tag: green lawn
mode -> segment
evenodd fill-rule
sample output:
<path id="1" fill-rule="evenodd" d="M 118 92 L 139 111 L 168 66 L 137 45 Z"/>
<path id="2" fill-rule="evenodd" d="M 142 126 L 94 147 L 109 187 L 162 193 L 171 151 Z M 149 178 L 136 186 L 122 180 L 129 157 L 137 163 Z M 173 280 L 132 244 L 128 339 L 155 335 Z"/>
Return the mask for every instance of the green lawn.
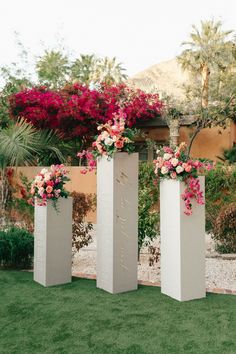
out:
<path id="1" fill-rule="evenodd" d="M 229 353 L 236 354 L 236 297 L 232 295 L 224 295 L 208 294 L 206 299 L 180 303 L 161 294 L 159 288 L 140 286 L 138 291 L 117 295 L 110 295 L 96 288 L 95 281 L 74 278 L 71 284 L 57 287 L 45 288 L 32 281 L 33 273 L 12 271 L 0 271 L 0 354 L 10 353 L 23 354 L 47 353 L 104 354 L 116 353 L 133 354 L 149 353 L 153 354 L 172 353 L 224 354 Z"/>

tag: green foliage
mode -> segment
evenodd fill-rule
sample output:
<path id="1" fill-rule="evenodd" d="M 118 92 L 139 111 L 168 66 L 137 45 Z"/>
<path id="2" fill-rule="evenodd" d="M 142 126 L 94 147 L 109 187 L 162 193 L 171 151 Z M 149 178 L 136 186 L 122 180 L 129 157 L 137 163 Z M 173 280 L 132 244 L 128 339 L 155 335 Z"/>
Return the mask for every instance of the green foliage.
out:
<path id="1" fill-rule="evenodd" d="M 217 248 L 219 252 L 224 253 L 236 253 L 236 202 L 234 202 L 221 210 L 217 218 L 216 217 L 216 222 L 214 230 L 214 237 L 218 242 Z"/>
<path id="2" fill-rule="evenodd" d="M 0 130 L 0 139 L 1 143 L 0 148 L 0 176 L 1 182 L 0 189 L 1 193 L 0 202 L 1 208 L 5 211 L 9 185 L 7 179 L 7 167 L 10 166 L 29 165 L 34 163 L 37 164 L 37 157 L 50 153 L 57 157 L 61 162 L 65 161 L 64 157 L 60 150 L 56 146 L 54 141 L 55 133 L 48 131 L 37 131 L 31 124 L 27 123 L 24 119 L 20 119 L 15 125 L 11 125 L 7 128 Z"/>
<path id="3" fill-rule="evenodd" d="M 48 51 L 46 50 L 44 54 L 38 61 L 36 65 L 36 69 L 38 76 L 39 82 L 53 89 L 57 89 L 60 87 L 65 85 L 68 79 L 69 67 L 69 59 L 59 51 L 52 50 Z"/>
<path id="4" fill-rule="evenodd" d="M 28 59 L 28 53 L 20 39 L 18 33 L 15 33 L 16 47 L 18 54 L 17 62 L 13 62 L 9 65 L 4 66 L 0 67 L 0 73 L 1 77 L 4 81 L 4 84 L 0 91 L 0 129 L 5 128 L 12 124 L 12 122 L 9 116 L 9 96 L 18 92 L 28 87 L 32 87 L 33 84 L 31 78 L 31 74 L 29 73 L 29 69 L 31 66 Z"/>
<path id="5" fill-rule="evenodd" d="M 88 246 L 92 239 L 91 232 L 93 229 L 93 224 L 90 222 L 85 222 L 85 218 L 89 212 L 94 210 L 95 204 L 95 199 L 93 195 L 89 194 L 79 193 L 74 191 L 70 194 L 73 199 L 73 216 L 72 233 L 73 231 L 72 240 L 72 249 L 73 253 L 78 252 L 83 246 Z"/>
<path id="6" fill-rule="evenodd" d="M 30 202 L 29 204 L 29 199 L 33 197 L 30 192 L 32 182 L 28 180 L 28 178 L 21 173 L 19 175 L 20 182 L 18 183 L 16 179 L 17 175 L 14 170 L 13 180 L 10 184 L 10 189 L 11 187 L 12 192 L 9 199 L 7 203 L 6 217 L 8 222 L 14 225 L 19 224 L 30 232 L 33 232 L 34 228 L 34 208 Z"/>
<path id="7" fill-rule="evenodd" d="M 78 58 L 72 63 L 70 76 L 71 80 L 76 82 L 77 81 L 87 84 L 87 85 L 91 83 L 94 79 L 94 77 L 96 70 L 97 59 L 94 54 L 90 55 L 85 55 L 81 54 L 79 58 Z"/>
<path id="8" fill-rule="evenodd" d="M 81 54 L 78 58 L 71 62 L 69 58 L 59 51 L 52 50 L 48 51 L 46 50 L 42 57 L 38 61 L 36 65 L 36 69 L 38 76 L 38 80 L 40 84 L 44 84 L 53 89 L 57 89 L 64 86 L 70 80 L 74 82 L 78 81 L 88 85 L 91 83 L 105 83 L 110 84 L 115 83 L 119 83 L 127 79 L 127 75 L 123 73 L 126 70 L 122 68 L 121 63 L 118 63 L 115 57 L 111 59 L 107 57 L 101 58 L 97 57 L 93 54 L 91 55 Z"/>
<path id="9" fill-rule="evenodd" d="M 228 150 L 225 150 L 224 152 L 224 156 L 225 160 L 226 160 L 230 163 L 236 163 L 236 144 L 234 144 L 232 148 Z"/>
<path id="10" fill-rule="evenodd" d="M 223 228 L 221 230 L 221 236 L 219 236 L 218 227 L 219 219 L 217 219 L 221 214 L 230 204 L 235 203 L 236 199 L 236 168 L 218 164 L 215 169 L 209 171 L 206 175 L 206 230 L 212 233 L 217 242 L 220 237 L 221 241 L 221 248 L 223 243 L 227 244 L 227 241 L 224 241 L 224 238 L 226 238 L 226 234 Z"/>
<path id="11" fill-rule="evenodd" d="M 5 85 L 2 89 L 0 93 L 0 129 L 3 129 L 8 127 L 8 126 L 13 124 L 13 121 L 10 119 L 9 114 L 9 96 L 18 92 L 26 88 L 31 86 L 31 84 L 28 80 L 24 78 L 20 79 L 12 76 L 8 76 L 6 80 L 6 84 Z M 1 69 L 1 73 L 3 73 L 4 69 L 2 67 Z"/>
<path id="12" fill-rule="evenodd" d="M 146 163 L 142 162 L 144 163 L 140 163 L 139 174 L 139 209 L 138 232 L 138 243 L 139 253 L 142 245 L 147 245 L 157 236 L 159 229 L 159 214 L 157 209 L 157 205 L 159 197 L 159 190 L 157 181 L 154 173 L 154 169 L 152 163 Z"/>
<path id="13" fill-rule="evenodd" d="M 236 120 L 236 114 L 235 104 L 236 98 L 236 80 L 235 76 L 236 64 L 236 59 L 234 53 L 235 43 L 228 37 L 233 31 L 222 31 L 222 22 L 211 20 L 202 22 L 200 29 L 193 25 L 193 30 L 190 34 L 190 40 L 182 44 L 187 47 L 178 58 L 179 63 L 183 69 L 188 71 L 190 78 L 185 86 L 186 99 L 183 103 L 185 115 L 190 114 L 195 117 L 193 124 L 194 129 L 190 138 L 189 151 L 191 150 L 192 144 L 197 135 L 202 129 L 217 126 L 226 127 L 229 119 Z"/>
<path id="14" fill-rule="evenodd" d="M 200 30 L 194 24 L 192 27 L 192 31 L 190 34 L 190 40 L 181 43 L 187 47 L 179 57 L 179 61 L 183 68 L 189 70 L 195 74 L 197 73 L 201 73 L 204 65 L 206 64 L 212 67 L 212 66 L 216 65 L 221 66 L 225 64 L 225 56 L 223 50 L 228 44 L 227 40 L 229 35 L 233 31 L 222 31 L 222 23 L 219 21 L 210 20 L 208 21 L 202 21 Z"/>
<path id="15" fill-rule="evenodd" d="M 20 119 L 16 124 L 9 127 L 5 129 L 0 130 L 0 139 L 1 143 L 0 150 L 0 164 L 1 168 L 5 168 L 7 166 L 15 166 L 31 164 L 36 161 L 40 153 L 44 154 L 53 153 L 61 161 L 65 161 L 64 157 L 60 151 L 55 145 L 54 139 L 56 139 L 55 133 L 51 131 L 39 131 L 34 128 L 31 124 L 27 123 L 24 119 Z"/>
<path id="16" fill-rule="evenodd" d="M 96 57 L 94 54 L 90 55 L 85 55 L 81 54 L 80 57 L 75 60 L 71 67 L 71 71 L 70 76 L 73 81 L 78 81 L 86 84 L 95 83 L 106 83 L 108 84 L 119 83 L 127 79 L 127 75 L 124 73 L 125 69 L 121 67 L 121 63 L 118 63 L 115 57 L 111 58 L 106 57 L 102 58 Z"/>
<path id="17" fill-rule="evenodd" d="M 111 84 L 115 83 L 117 84 L 127 79 L 127 75 L 124 73 L 125 69 L 121 66 L 121 63 L 117 63 L 117 61 L 115 57 L 111 58 L 106 57 L 102 58 L 99 58 L 97 62 L 97 69 L 96 69 L 94 81 L 97 82 L 103 82 L 107 84 Z"/>
<path id="18" fill-rule="evenodd" d="M 0 231 L 0 265 L 6 267 L 22 268 L 26 268 L 31 267 L 33 255 L 34 245 L 34 240 L 33 235 L 26 230 L 20 228 L 12 227 L 8 229 Z"/>

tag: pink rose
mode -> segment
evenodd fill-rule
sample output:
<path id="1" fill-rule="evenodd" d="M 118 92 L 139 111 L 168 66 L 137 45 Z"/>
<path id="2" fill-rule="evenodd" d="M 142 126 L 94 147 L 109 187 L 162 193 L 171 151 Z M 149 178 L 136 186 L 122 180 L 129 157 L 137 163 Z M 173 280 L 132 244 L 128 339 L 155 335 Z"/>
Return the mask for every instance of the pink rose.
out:
<path id="1" fill-rule="evenodd" d="M 189 173 L 192 169 L 192 166 L 191 165 L 187 165 L 185 168 L 185 171 Z"/>
<path id="2" fill-rule="evenodd" d="M 115 142 L 115 147 L 118 149 L 122 149 L 124 145 L 124 142 L 121 140 L 119 140 Z"/>
<path id="3" fill-rule="evenodd" d="M 178 158 L 180 157 L 180 152 L 178 150 L 175 154 L 175 157 Z"/>
<path id="4" fill-rule="evenodd" d="M 46 187 L 46 191 L 49 195 L 53 190 L 52 186 L 49 185 Z"/>
<path id="5" fill-rule="evenodd" d="M 172 179 L 176 179 L 177 175 L 176 172 L 172 172 L 170 175 Z"/>

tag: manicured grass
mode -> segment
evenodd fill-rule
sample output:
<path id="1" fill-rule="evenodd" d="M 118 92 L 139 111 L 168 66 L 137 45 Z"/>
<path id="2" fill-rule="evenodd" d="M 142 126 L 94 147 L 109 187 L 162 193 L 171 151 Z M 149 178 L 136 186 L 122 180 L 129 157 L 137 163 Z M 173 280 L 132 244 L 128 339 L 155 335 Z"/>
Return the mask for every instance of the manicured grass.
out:
<path id="1" fill-rule="evenodd" d="M 33 273 L 12 271 L 0 271 L 0 354 L 13 353 L 17 354 L 54 353 L 65 354 L 69 353 L 82 354 L 90 353 L 101 354 L 121 353 L 126 354 L 199 353 L 197 354 L 236 353 L 236 297 L 232 295 L 224 295 L 208 294 L 206 299 L 180 303 L 161 294 L 159 288 L 140 286 L 138 291 L 117 295 L 110 295 L 96 288 L 96 283 L 92 280 L 74 279 L 71 284 L 57 287 L 45 288 L 32 281 Z"/>

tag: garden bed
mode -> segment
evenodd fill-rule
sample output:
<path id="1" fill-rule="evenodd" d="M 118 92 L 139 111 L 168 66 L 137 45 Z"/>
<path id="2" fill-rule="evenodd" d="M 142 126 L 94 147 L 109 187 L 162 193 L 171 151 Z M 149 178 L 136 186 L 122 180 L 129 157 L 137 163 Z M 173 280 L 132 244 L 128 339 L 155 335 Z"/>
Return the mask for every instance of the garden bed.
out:
<path id="1" fill-rule="evenodd" d="M 225 290 L 230 290 L 236 292 L 236 258 L 232 255 L 228 255 L 228 257 L 224 254 L 220 254 L 215 251 L 215 244 L 210 235 L 206 235 L 206 288 L 211 289 L 222 289 L 222 293 Z M 93 242 L 87 247 L 82 248 L 74 257 L 73 268 L 73 273 L 96 275 L 96 226 L 94 226 L 93 238 Z M 153 283 L 160 283 L 161 268 L 160 267 L 160 259 L 151 266 L 149 264 L 150 253 L 148 253 L 148 247 L 142 249 L 138 270 L 138 279 L 141 281 L 147 281 Z M 151 244 L 155 247 L 159 248 L 159 237 Z"/>

